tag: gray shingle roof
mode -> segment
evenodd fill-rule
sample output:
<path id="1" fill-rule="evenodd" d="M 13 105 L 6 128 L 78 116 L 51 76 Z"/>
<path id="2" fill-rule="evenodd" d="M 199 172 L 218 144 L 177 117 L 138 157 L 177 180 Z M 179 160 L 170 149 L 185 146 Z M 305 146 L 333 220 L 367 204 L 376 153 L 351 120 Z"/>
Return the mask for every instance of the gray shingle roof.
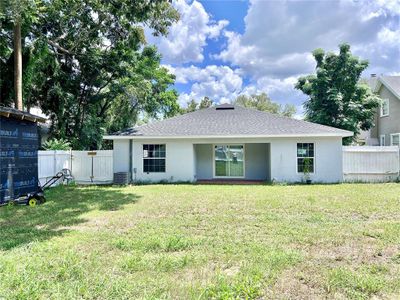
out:
<path id="1" fill-rule="evenodd" d="M 397 96 L 399 96 L 400 94 L 400 76 L 381 76 L 380 79 L 382 79 L 382 83 L 386 84 L 390 88 L 391 88 L 396 95 Z"/>
<path id="2" fill-rule="evenodd" d="M 255 110 L 238 106 L 224 104 L 218 106 L 200 110 L 160 121 L 136 127 L 113 134 L 113 136 L 137 136 L 160 137 L 187 137 L 194 136 L 198 137 L 205 136 L 225 137 L 234 136 L 284 136 L 288 135 L 299 136 L 303 135 L 308 136 L 318 136 L 322 135 L 337 136 L 352 136 L 351 132 L 300 120 L 284 117 L 274 114 Z"/>

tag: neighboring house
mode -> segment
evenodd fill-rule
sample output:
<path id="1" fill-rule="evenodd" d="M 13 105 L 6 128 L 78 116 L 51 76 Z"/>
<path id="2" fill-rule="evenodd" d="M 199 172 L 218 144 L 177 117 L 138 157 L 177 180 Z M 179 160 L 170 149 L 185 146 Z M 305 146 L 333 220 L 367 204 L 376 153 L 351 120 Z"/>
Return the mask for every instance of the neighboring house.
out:
<path id="1" fill-rule="evenodd" d="M 352 136 L 352 132 L 237 106 L 224 104 L 133 128 L 103 137 L 114 142 L 113 160 L 115 172 L 130 172 L 133 181 L 185 181 L 233 179 L 290 182 L 298 182 L 303 180 L 304 161 L 307 157 L 311 165 L 311 179 L 317 182 L 342 182 L 342 138 Z"/>
<path id="2" fill-rule="evenodd" d="M 381 76 L 377 77 L 373 74 L 367 81 L 373 91 L 381 97 L 382 102 L 375 116 L 375 126 L 369 130 L 365 140 L 367 145 L 382 145 L 380 146 L 400 145 L 400 76 Z"/>

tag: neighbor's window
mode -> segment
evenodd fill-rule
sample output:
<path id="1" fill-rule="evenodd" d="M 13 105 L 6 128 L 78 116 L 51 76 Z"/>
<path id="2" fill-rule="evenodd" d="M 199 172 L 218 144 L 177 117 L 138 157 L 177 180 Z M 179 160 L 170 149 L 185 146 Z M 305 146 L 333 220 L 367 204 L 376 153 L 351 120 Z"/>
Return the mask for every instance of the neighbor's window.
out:
<path id="1" fill-rule="evenodd" d="M 397 134 L 391 134 L 391 145 L 394 146 L 399 146 L 400 144 L 400 133 L 395 133 Z"/>
<path id="2" fill-rule="evenodd" d="M 385 135 L 381 135 L 380 138 L 380 146 L 385 146 Z"/>
<path id="3" fill-rule="evenodd" d="M 389 99 L 383 99 L 381 105 L 381 110 L 380 115 L 381 117 L 388 116 L 389 114 Z"/>
<path id="4" fill-rule="evenodd" d="M 166 156 L 166 145 L 164 144 L 144 144 L 143 147 L 143 171 L 147 173 L 165 172 L 166 168 L 165 158 Z"/>
<path id="5" fill-rule="evenodd" d="M 307 165 L 307 161 L 308 161 L 309 173 L 314 173 L 315 159 L 315 148 L 314 143 L 297 143 L 297 171 L 300 173 L 304 173 L 305 167 Z"/>

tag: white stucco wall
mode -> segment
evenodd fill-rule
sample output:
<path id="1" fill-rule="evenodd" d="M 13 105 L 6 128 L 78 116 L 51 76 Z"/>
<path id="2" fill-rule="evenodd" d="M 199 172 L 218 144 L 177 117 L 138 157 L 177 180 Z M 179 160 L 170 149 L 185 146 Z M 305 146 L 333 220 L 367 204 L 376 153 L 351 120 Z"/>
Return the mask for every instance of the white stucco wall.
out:
<path id="1" fill-rule="evenodd" d="M 125 139 L 123 140 L 114 140 L 113 143 L 113 171 L 114 173 L 121 172 L 128 172 L 129 170 L 129 140 Z"/>
<path id="2" fill-rule="evenodd" d="M 193 181 L 195 172 L 194 152 L 193 143 L 190 141 L 176 140 L 178 141 L 164 140 L 148 140 L 136 141 L 133 142 L 133 168 L 136 168 L 136 173 L 133 174 L 133 179 L 140 181 L 155 181 L 155 182 L 163 180 L 172 181 Z M 166 144 L 166 173 L 147 173 L 143 172 L 143 144 Z"/>
<path id="3" fill-rule="evenodd" d="M 196 173 L 196 158 L 193 144 L 234 143 L 270 143 L 270 148 L 268 152 L 270 153 L 270 178 L 282 182 L 298 182 L 302 180 L 303 174 L 297 174 L 297 143 L 303 143 L 310 142 L 315 143 L 315 173 L 311 175 L 311 179 L 315 182 L 341 182 L 343 177 L 342 166 L 342 142 L 340 137 L 313 137 L 308 138 L 248 138 L 239 140 L 235 139 L 186 139 L 176 140 L 166 139 L 162 140 L 144 139 L 138 139 L 133 141 L 133 168 L 136 168 L 136 174 L 133 174 L 134 179 L 142 181 L 159 181 L 163 180 L 174 181 L 194 181 Z M 150 173 L 148 174 L 143 172 L 143 159 L 142 144 L 166 144 L 166 173 Z M 114 140 L 114 172 L 129 171 L 129 140 Z M 251 158 L 246 156 L 246 160 Z"/>
<path id="4" fill-rule="evenodd" d="M 271 143 L 271 177 L 277 181 L 284 182 L 298 182 L 302 180 L 303 174 L 297 172 L 297 143 L 315 143 L 315 170 L 314 174 L 310 174 L 311 179 L 315 182 L 341 182 L 343 178 L 342 163 L 342 147 L 341 138 L 293 138 L 277 139 Z"/>

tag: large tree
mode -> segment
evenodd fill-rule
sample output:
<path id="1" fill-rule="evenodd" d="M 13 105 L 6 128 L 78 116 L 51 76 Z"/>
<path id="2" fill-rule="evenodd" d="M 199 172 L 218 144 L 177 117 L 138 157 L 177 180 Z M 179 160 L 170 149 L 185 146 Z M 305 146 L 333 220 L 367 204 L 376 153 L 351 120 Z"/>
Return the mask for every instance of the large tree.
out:
<path id="1" fill-rule="evenodd" d="M 258 109 L 256 110 L 264 111 L 289 117 L 293 117 L 296 112 L 296 108 L 294 105 L 288 104 L 284 106 L 271 100 L 265 92 L 260 94 L 248 95 L 241 95 L 236 98 L 233 102 L 233 104 L 249 108 Z"/>
<path id="2" fill-rule="evenodd" d="M 9 83 L 9 84 L 13 85 L 11 91 L 7 91 L 11 94 L 9 96 L 16 108 L 23 110 L 22 79 L 22 30 L 24 25 L 24 29 L 31 24 L 36 16 L 34 7 L 35 3 L 34 1 L 26 0 L 1 0 L 0 3 L 0 89 L 5 80 L 5 73 L 8 72 L 13 75 Z M 11 58 L 10 60 L 13 65 L 11 70 L 4 70 L 5 68 L 7 58 Z M 2 98 L 0 92 L 0 104 Z M 12 53 L 12 58 L 10 57 Z"/>
<path id="3" fill-rule="evenodd" d="M 326 53 L 321 49 L 317 49 L 313 51 L 313 55 L 316 61 L 316 74 L 314 74 L 299 78 L 296 87 L 308 96 L 308 100 L 304 103 L 305 111 L 305 118 L 310 121 L 321 124 L 336 127 L 354 132 L 354 137 L 358 136 L 361 130 L 369 130 L 373 125 L 374 115 L 379 103 L 379 97 L 375 95 L 365 83 L 360 82 L 361 73 L 368 67 L 368 61 L 360 59 L 352 54 L 348 44 L 341 44 L 339 54 L 331 53 Z M 343 140 L 345 144 L 350 144 L 353 138 L 347 138 Z"/>
<path id="4" fill-rule="evenodd" d="M 209 97 L 206 96 L 200 101 L 199 105 L 199 109 L 209 108 L 209 107 L 213 106 L 214 102 Z"/>
<path id="5" fill-rule="evenodd" d="M 181 111 L 183 113 L 187 113 L 196 111 L 198 108 L 198 103 L 193 99 L 191 99 L 191 100 L 187 102 L 187 106 L 186 108 L 182 108 Z"/>
<path id="6" fill-rule="evenodd" d="M 194 99 L 192 99 L 186 103 L 186 108 L 181 108 L 181 113 L 187 113 L 196 111 L 196 110 L 208 108 L 214 105 L 214 102 L 209 97 L 205 96 L 200 102 L 201 103 L 197 103 Z"/>
<path id="7" fill-rule="evenodd" d="M 179 16 L 168 0 L 150 1 L 121 0 L 117 1 L 91 0 L 76 1 L 72 0 L 24 0 L 30 2 L 32 10 L 30 14 L 36 17 L 28 20 L 22 20 L 23 80 L 24 103 L 27 107 L 38 106 L 52 119 L 51 136 L 69 140 L 74 148 L 95 148 L 99 146 L 104 131 L 121 129 L 126 126 L 131 126 L 140 114 L 147 114 L 154 118 L 173 115 L 179 111 L 176 92 L 170 89 L 175 77 L 160 65 L 160 57 L 155 48 L 146 46 L 144 31 L 145 26 L 158 35 L 166 34 L 168 28 Z M 1 14 L 2 28 L 0 32 L 1 96 L 1 103 L 9 105 L 12 101 L 13 87 L 10 83 L 9 77 L 13 70 L 11 41 L 13 20 L 6 14 Z"/>

